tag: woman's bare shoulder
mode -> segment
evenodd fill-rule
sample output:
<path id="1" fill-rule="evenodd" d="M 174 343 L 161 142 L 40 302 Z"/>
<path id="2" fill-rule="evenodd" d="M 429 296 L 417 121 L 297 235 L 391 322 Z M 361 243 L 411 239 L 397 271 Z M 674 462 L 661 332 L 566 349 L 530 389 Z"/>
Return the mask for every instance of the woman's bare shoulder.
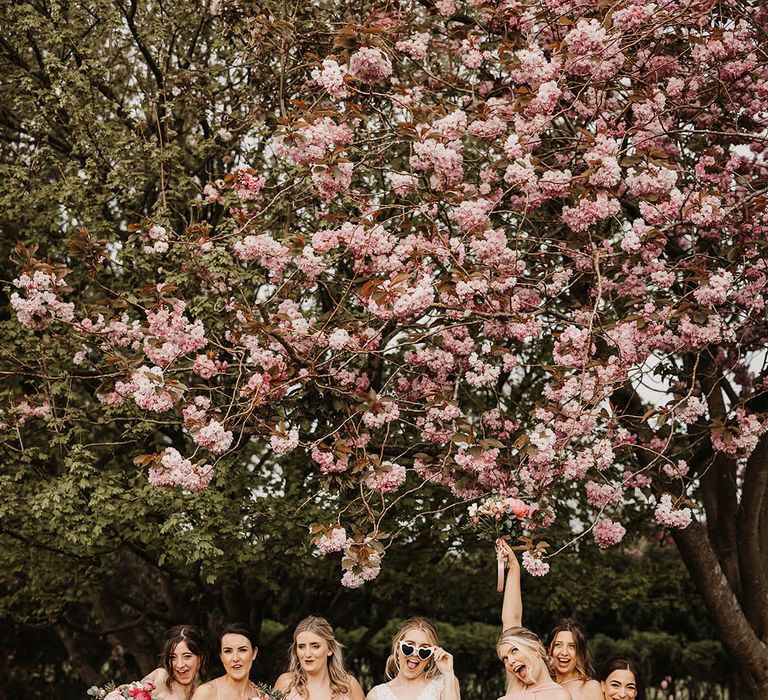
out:
<path id="1" fill-rule="evenodd" d="M 291 674 L 286 672 L 280 675 L 275 682 L 274 687 L 278 690 L 284 693 L 290 688 L 291 682 Z"/>
<path id="2" fill-rule="evenodd" d="M 195 691 L 192 697 L 192 700 L 213 700 L 217 697 L 216 688 L 216 679 L 212 680 L 199 686 Z"/>
<path id="3" fill-rule="evenodd" d="M 580 690 L 583 700 L 605 700 L 600 682 L 593 679 L 591 679 L 584 682 Z"/>

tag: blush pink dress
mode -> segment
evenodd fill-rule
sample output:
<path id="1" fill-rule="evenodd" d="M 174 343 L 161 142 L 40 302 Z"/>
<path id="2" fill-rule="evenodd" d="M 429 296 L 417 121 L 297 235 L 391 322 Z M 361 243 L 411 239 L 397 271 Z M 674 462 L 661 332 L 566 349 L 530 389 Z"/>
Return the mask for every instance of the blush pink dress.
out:
<path id="1" fill-rule="evenodd" d="M 536 700 L 536 695 L 544 691 L 556 689 L 563 689 L 562 686 L 553 681 L 548 681 L 543 683 L 535 689 L 527 689 L 513 691 L 504 695 L 497 700 Z"/>

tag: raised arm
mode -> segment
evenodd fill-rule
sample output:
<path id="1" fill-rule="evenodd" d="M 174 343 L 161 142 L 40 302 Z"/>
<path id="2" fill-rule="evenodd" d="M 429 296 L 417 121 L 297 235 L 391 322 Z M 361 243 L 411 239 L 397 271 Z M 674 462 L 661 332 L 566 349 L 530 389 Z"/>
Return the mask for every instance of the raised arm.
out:
<path id="1" fill-rule="evenodd" d="M 521 626 L 523 610 L 520 581 L 521 577 L 520 566 L 515 553 L 505 540 L 499 539 L 496 544 L 498 558 L 507 562 L 509 568 L 507 573 L 503 599 L 501 618 L 502 618 L 502 631 L 512 627 Z"/>
<path id="2" fill-rule="evenodd" d="M 443 686 L 441 693 L 440 700 L 460 700 L 460 689 L 459 682 L 454 673 L 454 656 L 441 647 L 437 647 L 434 651 L 435 664 L 442 675 L 443 681 Z"/>

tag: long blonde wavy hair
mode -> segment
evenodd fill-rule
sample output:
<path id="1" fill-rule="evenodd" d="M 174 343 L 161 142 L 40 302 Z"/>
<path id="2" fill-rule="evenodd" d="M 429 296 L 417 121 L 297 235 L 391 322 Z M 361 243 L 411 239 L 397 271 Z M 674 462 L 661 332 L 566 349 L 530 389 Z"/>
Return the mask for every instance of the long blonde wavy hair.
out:
<path id="1" fill-rule="evenodd" d="M 350 675 L 345 666 L 343 656 L 343 645 L 336 640 L 333 628 L 325 618 L 314 616 L 309 616 L 300 621 L 295 629 L 291 646 L 288 672 L 290 676 L 290 687 L 294 688 L 303 697 L 308 697 L 307 685 L 307 675 L 300 662 L 296 648 L 298 635 L 304 632 L 311 632 L 322 638 L 328 645 L 331 655 L 327 657 L 327 661 L 332 697 L 340 697 L 350 692 Z"/>
<path id="2" fill-rule="evenodd" d="M 394 635 L 391 646 L 391 653 L 387 660 L 385 670 L 386 677 L 390 680 L 396 677 L 400 670 L 400 664 L 397 652 L 399 642 L 404 639 L 410 630 L 418 629 L 423 631 L 429 639 L 429 643 L 434 647 L 439 646 L 438 636 L 437 631 L 434 625 L 429 619 L 422 617 L 414 617 L 405 621 Z M 425 670 L 425 675 L 428 680 L 435 677 L 438 673 L 433 654 L 430 658 Z"/>
<path id="3" fill-rule="evenodd" d="M 522 649 L 532 659 L 539 657 L 542 661 L 551 679 L 554 675 L 551 657 L 548 655 L 547 651 L 537 635 L 533 632 L 525 627 L 518 626 L 503 630 L 499 637 L 496 645 L 497 655 L 502 659 L 501 652 L 502 646 L 512 645 Z M 529 668 L 529 673 L 532 681 L 537 682 L 542 679 L 537 678 L 533 669 Z M 509 684 L 511 674 L 507 672 Z"/>

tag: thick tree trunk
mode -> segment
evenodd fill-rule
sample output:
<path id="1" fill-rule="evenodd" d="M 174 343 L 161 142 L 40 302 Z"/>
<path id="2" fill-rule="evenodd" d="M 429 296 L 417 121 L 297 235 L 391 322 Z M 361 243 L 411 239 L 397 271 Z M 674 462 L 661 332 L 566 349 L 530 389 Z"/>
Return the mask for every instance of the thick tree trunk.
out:
<path id="1" fill-rule="evenodd" d="M 741 689 L 738 698 L 767 700 L 768 696 L 768 646 L 759 638 L 747 619 L 741 604 L 732 590 L 709 541 L 704 527 L 695 520 L 687 529 L 673 531 L 673 536 L 685 564 L 708 609 L 724 647 L 735 663 L 740 679 Z"/>

